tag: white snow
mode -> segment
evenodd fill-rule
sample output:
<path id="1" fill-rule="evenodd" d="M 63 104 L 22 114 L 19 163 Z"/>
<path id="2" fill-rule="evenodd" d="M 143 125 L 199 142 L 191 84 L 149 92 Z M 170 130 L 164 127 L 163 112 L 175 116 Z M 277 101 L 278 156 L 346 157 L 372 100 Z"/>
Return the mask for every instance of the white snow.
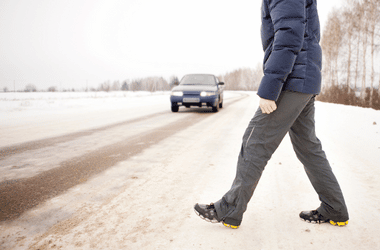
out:
<path id="1" fill-rule="evenodd" d="M 251 96 L 224 108 L 218 113 L 205 116 L 204 120 L 147 149 L 142 153 L 108 170 L 103 174 L 70 190 L 66 193 L 47 202 L 6 227 L 12 240 L 25 235 L 24 245 L 18 245 L 13 249 L 25 249 L 27 243 L 35 243 L 39 246 L 63 246 L 67 249 L 75 248 L 84 249 L 91 247 L 106 249 L 295 249 L 379 249 L 380 193 L 380 112 L 372 109 L 316 102 L 316 130 L 325 151 L 344 193 L 350 216 L 350 222 L 347 227 L 340 228 L 327 225 L 316 225 L 303 222 L 298 219 L 299 210 L 313 209 L 319 205 L 318 199 L 292 149 L 289 138 L 285 138 L 266 168 L 245 215 L 241 226 L 237 231 L 202 221 L 193 213 L 192 208 L 195 202 L 208 203 L 220 198 L 229 188 L 234 177 L 236 162 L 244 129 L 257 107 L 258 99 L 254 92 L 242 92 Z M 78 93 L 0 93 L 0 147 L 71 133 L 162 112 L 170 112 L 169 92 L 154 93 L 142 92 Z M 66 214 L 65 220 L 56 222 L 54 213 Z M 46 217 L 45 226 L 51 223 L 55 225 L 46 230 L 38 221 Z M 225 98 L 238 97 L 236 92 L 225 92 Z M 0 236 L 6 236 L 5 226 L 0 224 Z M 119 190 L 112 197 L 112 190 Z M 78 202 L 86 198 L 84 205 Z M 181 143 L 187 147 L 177 147 Z"/>
<path id="2" fill-rule="evenodd" d="M 8 146 L 14 144 L 56 136 L 62 135 L 107 125 L 157 112 L 166 105 L 170 109 L 169 92 L 143 92 L 116 91 L 114 92 L 34 92 L 30 93 L 16 92 L 0 93 L 0 115 L 1 119 L 0 126 L 0 147 Z"/>

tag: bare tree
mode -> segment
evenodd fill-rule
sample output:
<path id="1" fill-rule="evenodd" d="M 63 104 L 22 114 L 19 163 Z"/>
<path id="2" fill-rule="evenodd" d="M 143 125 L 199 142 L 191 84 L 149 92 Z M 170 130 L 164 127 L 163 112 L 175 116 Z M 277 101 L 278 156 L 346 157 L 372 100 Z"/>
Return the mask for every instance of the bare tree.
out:
<path id="1" fill-rule="evenodd" d="M 347 52 L 347 60 L 346 75 L 347 73 L 346 82 L 346 86 L 348 90 L 349 94 L 351 90 L 351 72 L 352 52 L 353 35 L 353 31 L 352 27 L 354 24 L 354 20 L 353 16 L 352 11 L 348 10 L 344 10 L 343 14 L 342 15 L 343 21 L 346 25 L 342 26 L 343 30 L 343 34 L 348 47 Z"/>
<path id="2" fill-rule="evenodd" d="M 338 10 L 334 9 L 329 15 L 327 24 L 324 30 L 321 44 L 323 51 L 324 55 L 325 73 L 327 70 L 327 75 L 328 75 L 327 79 L 330 86 L 332 85 L 339 84 L 339 77 L 338 65 L 339 53 L 341 46 L 342 40 L 342 36 L 343 32 Z"/>
<path id="3" fill-rule="evenodd" d="M 170 88 L 171 88 L 180 82 L 179 81 L 179 80 L 177 76 L 171 76 L 169 82 Z"/>
<path id="4" fill-rule="evenodd" d="M 170 90 L 171 88 L 168 82 L 162 77 L 158 77 L 157 82 L 157 88 L 158 86 L 157 90 L 159 91 L 163 91 Z"/>
<path id="5" fill-rule="evenodd" d="M 28 86 L 27 84 L 24 90 L 26 92 L 36 92 L 37 90 L 36 86 L 32 84 L 28 84 Z"/>
<path id="6" fill-rule="evenodd" d="M 127 80 L 125 80 L 122 85 L 121 88 L 121 90 L 126 91 L 130 90 L 129 89 L 129 81 Z"/>
<path id="7" fill-rule="evenodd" d="M 106 82 L 100 84 L 98 90 L 101 91 L 109 92 L 111 90 L 111 86 L 110 81 L 106 81 Z"/>
<path id="8" fill-rule="evenodd" d="M 152 92 L 159 91 L 170 90 L 171 88 L 171 87 L 166 80 L 162 77 L 145 77 L 147 78 L 140 79 L 140 90 L 150 91 Z"/>
<path id="9" fill-rule="evenodd" d="M 261 82 L 261 80 L 263 76 L 263 68 L 262 63 L 258 63 L 254 69 L 253 70 L 252 88 L 251 90 L 253 91 L 257 91 Z"/>
<path id="10" fill-rule="evenodd" d="M 363 99 L 365 98 L 366 84 L 366 59 L 368 44 L 368 28 L 369 24 L 368 7 L 367 5 L 362 5 L 362 10 L 364 18 L 363 19 L 363 33 L 362 48 L 363 50 L 362 57 L 362 85 L 361 98 Z"/>
<path id="11" fill-rule="evenodd" d="M 116 91 L 120 90 L 120 82 L 118 81 L 114 81 L 111 88 L 112 91 Z"/>
<path id="12" fill-rule="evenodd" d="M 134 91 L 138 91 L 143 90 L 142 87 L 142 80 L 140 79 L 136 79 L 132 80 L 132 81 L 130 85 L 130 90 Z"/>
<path id="13" fill-rule="evenodd" d="M 229 72 L 224 75 L 218 77 L 221 81 L 225 82 L 225 89 L 228 90 L 242 90 L 255 91 L 257 90 L 261 80 L 263 73 L 262 67 L 261 64 L 258 64 L 255 69 L 247 68 L 242 68 Z"/>
<path id="14" fill-rule="evenodd" d="M 48 88 L 48 92 L 56 92 L 57 91 L 57 87 L 56 86 L 52 86 Z"/>
<path id="15" fill-rule="evenodd" d="M 360 47 L 362 31 L 362 21 L 364 14 L 362 6 L 360 3 L 355 1 L 353 4 L 355 5 L 354 12 L 354 14 L 356 22 L 354 22 L 353 28 L 356 35 L 356 41 L 357 39 L 356 48 L 356 58 L 355 77 L 355 90 L 357 89 L 357 85 L 359 73 L 359 61 Z"/>
<path id="16" fill-rule="evenodd" d="M 379 25 L 378 24 L 380 20 L 380 1 L 378 0 L 367 0 L 368 8 L 369 31 L 370 41 L 371 64 L 371 71 L 370 92 L 370 101 L 368 102 L 372 103 L 372 101 L 374 93 L 374 84 L 375 72 L 374 61 L 375 51 L 377 47 L 375 41 L 375 39 L 376 31 Z"/>

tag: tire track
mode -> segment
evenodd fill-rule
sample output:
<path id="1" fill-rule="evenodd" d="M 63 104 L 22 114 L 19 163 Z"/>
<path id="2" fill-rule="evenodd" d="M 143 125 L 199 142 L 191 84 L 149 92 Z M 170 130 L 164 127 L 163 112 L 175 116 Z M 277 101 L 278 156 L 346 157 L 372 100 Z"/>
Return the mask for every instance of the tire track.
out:
<path id="1" fill-rule="evenodd" d="M 204 119 L 204 116 L 199 114 L 193 114 L 190 118 L 182 119 L 174 124 L 169 124 L 131 138 L 127 141 L 123 141 L 86 154 L 83 156 L 66 161 L 61 163 L 59 167 L 49 170 L 35 176 L 29 178 L 7 181 L 0 183 L 0 221 L 8 220 L 12 220 L 18 217 L 25 211 L 34 207 L 40 203 L 61 193 L 70 188 L 85 181 L 94 175 L 101 173 L 104 170 L 141 152 L 146 148 Z"/>
<path id="2" fill-rule="evenodd" d="M 24 152 L 24 151 L 40 149 L 43 148 L 53 146 L 59 143 L 65 142 L 76 139 L 80 137 L 92 135 L 92 134 L 110 129 L 121 126 L 124 126 L 132 123 L 139 122 L 160 116 L 169 112 L 165 111 L 151 115 L 142 117 L 113 124 L 97 128 L 88 130 L 55 137 L 29 142 L 24 143 L 7 147 L 0 148 L 0 159 Z"/>
<path id="3" fill-rule="evenodd" d="M 6 181 L 0 183 L 0 221 L 7 221 L 16 219 L 23 213 L 28 210 L 47 200 L 56 196 L 77 185 L 86 181 L 93 176 L 102 172 L 108 168 L 135 155 L 140 153 L 145 149 L 199 122 L 209 116 L 209 112 L 186 113 L 186 116 L 176 121 L 151 130 L 146 131 L 114 144 L 109 145 L 63 162 L 58 167 L 51 169 L 29 178 Z M 27 150 L 43 148 L 54 145 L 63 141 L 69 141 L 79 137 L 102 131 L 119 126 L 126 126 L 133 122 L 146 120 L 166 114 L 167 111 L 153 115 L 111 125 L 100 128 L 58 137 L 26 143 L 13 147 L 13 150 L 6 151 L 3 155 L 15 154 Z M 242 97 L 232 98 L 227 101 L 230 103 L 240 101 L 247 97 L 247 95 Z"/>
<path id="4" fill-rule="evenodd" d="M 95 133 L 121 126 L 130 125 L 128 124 L 139 122 L 157 117 L 167 113 L 170 111 L 164 111 L 152 115 L 141 117 L 134 119 L 121 122 L 97 128 L 79 132 L 77 132 L 60 136 L 43 139 L 10 146 L 0 148 L 0 160 L 10 156 L 24 152 L 29 150 L 33 150 L 40 149 L 56 145 L 60 143 L 69 141 L 74 140 L 78 138 L 91 135 Z M 240 96 L 224 100 L 229 102 L 224 104 L 224 107 L 228 107 L 228 105 L 248 96 L 247 94 L 240 93 L 239 92 Z M 190 109 L 190 111 L 194 111 L 194 109 Z M 204 110 L 200 111 L 204 113 Z"/>

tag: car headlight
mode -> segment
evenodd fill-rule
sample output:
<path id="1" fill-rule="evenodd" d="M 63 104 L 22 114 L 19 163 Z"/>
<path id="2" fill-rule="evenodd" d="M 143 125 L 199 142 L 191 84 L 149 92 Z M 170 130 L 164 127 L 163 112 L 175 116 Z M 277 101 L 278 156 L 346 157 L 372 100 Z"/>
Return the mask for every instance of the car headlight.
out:
<path id="1" fill-rule="evenodd" d="M 170 93 L 172 94 L 170 95 L 175 96 L 183 96 L 183 92 L 181 91 L 174 91 Z"/>
<path id="2" fill-rule="evenodd" d="M 212 96 L 216 95 L 216 92 L 210 92 L 202 91 L 200 95 L 200 96 L 204 97 L 208 96 Z"/>

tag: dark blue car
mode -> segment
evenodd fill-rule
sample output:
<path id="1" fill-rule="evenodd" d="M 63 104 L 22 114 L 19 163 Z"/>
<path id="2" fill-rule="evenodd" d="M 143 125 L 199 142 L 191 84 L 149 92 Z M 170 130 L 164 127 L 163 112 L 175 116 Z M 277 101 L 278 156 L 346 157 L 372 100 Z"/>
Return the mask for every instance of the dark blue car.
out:
<path id="1" fill-rule="evenodd" d="M 172 112 L 178 112 L 180 106 L 184 106 L 188 108 L 192 106 L 201 107 L 212 107 L 213 112 L 218 112 L 219 108 L 223 108 L 223 87 L 224 83 L 219 81 L 219 79 L 213 75 L 205 74 L 190 74 L 184 76 L 181 80 L 178 86 L 174 87 L 172 90 L 170 99 L 171 103 L 171 108 Z"/>

